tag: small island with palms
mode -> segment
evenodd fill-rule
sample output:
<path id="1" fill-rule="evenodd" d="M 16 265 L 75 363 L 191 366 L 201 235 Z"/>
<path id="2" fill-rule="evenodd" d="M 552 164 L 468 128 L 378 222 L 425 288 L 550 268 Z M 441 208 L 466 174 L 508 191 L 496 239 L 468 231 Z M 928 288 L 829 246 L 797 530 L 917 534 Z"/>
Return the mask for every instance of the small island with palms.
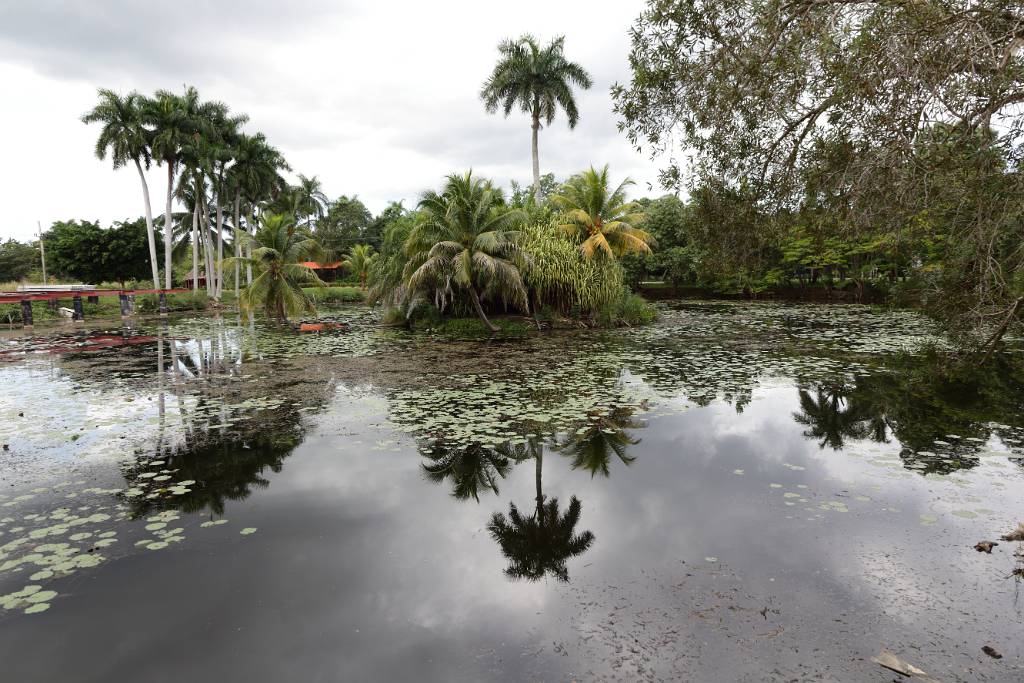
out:
<path id="1" fill-rule="evenodd" d="M 78 3 L 50 0 L 0 9 L 0 73 L 15 96 L 1 108 L 9 199 L 0 227 L 0 619 L 3 681 L 473 681 L 1024 681 L 1024 213 L 1024 13 L 1017 2 L 630 0 L 618 4 L 522 3 Z"/>

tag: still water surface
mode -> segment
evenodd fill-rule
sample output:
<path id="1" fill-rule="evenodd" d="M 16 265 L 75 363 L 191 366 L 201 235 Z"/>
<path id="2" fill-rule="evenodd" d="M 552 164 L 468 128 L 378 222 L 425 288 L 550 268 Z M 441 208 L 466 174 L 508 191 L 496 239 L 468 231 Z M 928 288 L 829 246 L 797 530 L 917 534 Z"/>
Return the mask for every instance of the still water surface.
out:
<path id="1" fill-rule="evenodd" d="M 0 533 L 0 656 L 6 681 L 672 680 L 889 681 L 894 675 L 869 660 L 885 647 L 942 681 L 1015 681 L 1024 678 L 1020 543 L 1002 542 L 988 555 L 971 548 L 1024 522 L 1024 387 L 1005 357 L 994 370 L 949 379 L 927 352 L 932 332 L 922 318 L 861 308 L 706 303 L 669 305 L 652 327 L 611 332 L 552 333 L 496 342 L 439 339 L 380 329 L 362 308 L 331 312 L 349 328 L 316 336 L 287 334 L 225 318 L 182 318 L 121 330 L 7 337 L 0 358 Z M 996 661 L 981 652 L 987 644 L 1004 656 Z"/>

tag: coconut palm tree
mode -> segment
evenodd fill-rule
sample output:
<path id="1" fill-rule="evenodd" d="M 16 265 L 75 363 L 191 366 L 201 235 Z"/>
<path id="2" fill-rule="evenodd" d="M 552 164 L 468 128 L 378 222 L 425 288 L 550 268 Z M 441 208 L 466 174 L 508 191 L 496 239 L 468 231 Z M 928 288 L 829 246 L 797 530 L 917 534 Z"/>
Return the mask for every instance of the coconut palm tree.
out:
<path id="1" fill-rule="evenodd" d="M 139 175 L 142 186 L 149 248 L 154 288 L 160 288 L 155 236 L 155 231 L 148 185 L 143 169 L 143 163 L 148 170 L 151 162 L 151 156 L 143 121 L 144 97 L 134 91 L 123 97 L 111 90 L 102 88 L 98 90 L 100 102 L 80 118 L 85 124 L 100 123 L 102 128 L 95 147 L 96 156 L 103 161 L 109 151 L 114 168 L 118 169 L 130 162 L 134 163 Z"/>
<path id="2" fill-rule="evenodd" d="M 571 130 L 578 123 L 579 114 L 572 90 L 572 84 L 587 90 L 592 84 L 591 77 L 583 67 L 566 59 L 564 53 L 564 36 L 557 37 L 542 47 L 532 35 L 524 35 L 517 40 L 504 40 L 498 47 L 500 57 L 491 75 L 483 85 L 481 95 L 488 113 L 494 113 L 500 107 L 507 117 L 515 107 L 530 115 L 532 128 L 532 159 L 534 198 L 540 199 L 540 174 L 538 144 L 538 135 L 542 121 L 548 125 L 552 123 L 559 108 L 564 110 Z"/>
<path id="3" fill-rule="evenodd" d="M 314 224 L 314 217 L 318 219 L 322 218 L 330 201 L 323 190 L 322 184 L 317 176 L 307 177 L 299 173 L 298 177 L 299 183 L 293 187 L 296 212 L 306 216 L 306 227 L 312 231 Z"/>
<path id="4" fill-rule="evenodd" d="M 378 256 L 371 245 L 367 244 L 356 244 L 350 250 L 345 259 L 341 262 L 341 266 L 347 270 L 356 273 L 362 290 L 366 288 L 366 281 L 371 267 Z"/>
<path id="5" fill-rule="evenodd" d="M 314 300 L 301 289 L 303 285 L 325 286 L 314 270 L 302 263 L 309 258 L 317 256 L 322 249 L 305 229 L 296 228 L 293 217 L 279 214 L 265 214 L 254 236 L 243 236 L 251 245 L 250 256 L 229 258 L 230 266 L 236 262 L 253 267 L 255 274 L 253 282 L 243 290 L 239 299 L 240 307 L 248 313 L 261 305 L 267 317 L 285 324 L 290 316 L 299 315 L 304 312 L 315 312 Z"/>
<path id="6" fill-rule="evenodd" d="M 524 517 L 515 504 L 510 502 L 508 515 L 494 513 L 488 525 L 489 532 L 510 562 L 504 573 L 511 578 L 522 578 L 536 582 L 548 573 L 560 581 L 567 582 L 569 578 L 566 561 L 583 553 L 591 546 L 595 538 L 592 532 L 574 533 L 581 516 L 582 504 L 572 495 L 567 511 L 560 515 L 557 497 L 546 501 L 542 489 L 543 445 L 534 439 L 528 442 L 525 449 L 516 449 L 515 459 L 520 460 L 527 454 L 536 462 L 536 487 L 535 510 L 532 516 Z"/>
<path id="7" fill-rule="evenodd" d="M 523 310 L 528 309 L 527 294 L 520 269 L 529 263 L 518 245 L 519 233 L 515 230 L 526 218 L 521 211 L 507 209 L 499 205 L 500 193 L 478 178 L 474 178 L 471 171 L 463 175 L 449 175 L 442 193 L 427 191 L 419 202 L 420 218 L 405 244 L 405 250 L 410 259 L 406 266 L 405 275 L 408 291 L 415 292 L 431 286 L 442 308 L 456 290 L 467 294 L 476 313 L 492 333 L 498 330 L 486 316 L 481 302 L 482 298 L 495 298 Z"/>
<path id="8" fill-rule="evenodd" d="M 552 203 L 565 214 L 560 228 L 581 240 L 580 248 L 585 258 L 590 259 L 597 257 L 615 258 L 626 253 L 650 253 L 651 235 L 636 226 L 645 218 L 638 203 L 626 201 L 625 188 L 635 183 L 627 178 L 614 189 L 610 189 L 607 165 L 599 171 L 592 168 L 570 179 L 552 199 Z"/>

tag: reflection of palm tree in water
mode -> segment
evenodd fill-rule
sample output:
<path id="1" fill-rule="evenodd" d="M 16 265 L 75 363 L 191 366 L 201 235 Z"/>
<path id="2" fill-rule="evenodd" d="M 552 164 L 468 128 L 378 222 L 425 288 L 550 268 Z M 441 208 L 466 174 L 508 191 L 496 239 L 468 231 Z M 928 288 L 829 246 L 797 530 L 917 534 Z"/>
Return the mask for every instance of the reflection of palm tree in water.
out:
<path id="1" fill-rule="evenodd" d="M 568 582 L 567 560 L 582 554 L 592 545 L 595 536 L 589 531 L 574 533 L 581 516 L 582 506 L 576 496 L 571 497 L 568 508 L 560 515 L 557 497 L 546 501 L 542 488 L 543 446 L 538 440 L 532 439 L 525 444 L 507 448 L 511 458 L 518 460 L 533 459 L 535 463 L 535 476 L 536 494 L 534 515 L 524 517 L 514 503 L 510 503 L 508 516 L 498 512 L 493 515 L 488 525 L 488 530 L 510 563 L 504 572 L 511 578 L 523 578 L 533 581 L 539 580 L 546 574 L 550 574 L 558 580 Z"/>
<path id="2" fill-rule="evenodd" d="M 450 479 L 452 483 L 452 495 L 458 499 L 472 498 L 479 501 L 479 493 L 487 489 L 499 494 L 498 481 L 506 477 L 512 465 L 510 458 L 498 449 L 494 449 L 478 444 L 474 444 L 461 448 L 449 446 L 439 440 L 420 452 L 429 462 L 421 463 L 429 481 L 440 483 Z"/>
<path id="3" fill-rule="evenodd" d="M 846 438 L 859 439 L 869 438 L 880 443 L 887 442 L 887 425 L 881 412 L 871 410 L 867 403 L 857 401 L 850 388 L 841 383 L 819 383 L 814 386 L 814 396 L 807 388 L 798 389 L 801 412 L 793 414 L 793 420 L 809 428 L 803 434 L 810 438 L 820 439 L 820 448 L 830 447 L 835 450 L 841 449 Z"/>
<path id="4" fill-rule="evenodd" d="M 572 468 L 588 470 L 592 476 L 599 472 L 605 476 L 609 476 L 609 465 L 614 454 L 627 467 L 637 458 L 628 454 L 629 447 L 640 442 L 640 438 L 633 438 L 627 429 L 640 429 L 646 427 L 646 422 L 633 418 L 634 409 L 630 407 L 618 407 L 606 413 L 591 413 L 586 423 L 559 443 L 555 448 L 572 459 Z"/>

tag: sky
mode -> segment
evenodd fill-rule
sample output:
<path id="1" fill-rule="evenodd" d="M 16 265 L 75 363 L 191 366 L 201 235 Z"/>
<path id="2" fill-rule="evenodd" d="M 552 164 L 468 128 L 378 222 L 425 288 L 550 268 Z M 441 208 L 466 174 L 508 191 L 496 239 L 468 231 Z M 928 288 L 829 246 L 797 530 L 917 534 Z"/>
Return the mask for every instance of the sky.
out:
<path id="1" fill-rule="evenodd" d="M 116 171 L 93 155 L 98 127 L 82 124 L 78 118 L 95 104 L 97 87 L 148 93 L 161 88 L 179 91 L 187 84 L 196 86 L 204 99 L 219 100 L 250 116 L 247 132 L 263 131 L 298 173 L 319 176 L 329 197 L 357 195 L 376 214 L 394 199 L 411 208 L 423 190 L 439 186 L 447 173 L 471 169 L 506 186 L 512 180 L 530 182 L 530 126 L 525 114 L 486 114 L 478 92 L 494 65 L 500 40 L 530 31 L 542 40 L 564 33 L 567 57 L 589 69 L 594 87 L 576 95 L 582 120 L 573 131 L 561 116 L 540 134 L 541 173 L 554 172 L 559 179 L 591 165 L 610 164 L 613 182 L 627 175 L 636 181 L 635 195 L 657 194 L 657 160 L 634 149 L 618 129 L 608 88 L 628 81 L 629 28 L 643 9 L 643 0 L 597 3 L 574 0 L 523 0 L 513 3 L 462 1 L 251 0 L 244 2 L 193 0 L 160 3 L 141 0 L 0 0 L 0 82 L 6 95 L 0 109 L 0 130 L 6 131 L 0 150 L 0 197 L 5 198 L 0 237 L 27 240 L 56 220 L 85 219 L 107 223 L 143 215 L 142 191 L 137 172 L 131 167 Z M 163 167 L 148 172 L 155 213 L 161 212 L 167 185 Z"/>

